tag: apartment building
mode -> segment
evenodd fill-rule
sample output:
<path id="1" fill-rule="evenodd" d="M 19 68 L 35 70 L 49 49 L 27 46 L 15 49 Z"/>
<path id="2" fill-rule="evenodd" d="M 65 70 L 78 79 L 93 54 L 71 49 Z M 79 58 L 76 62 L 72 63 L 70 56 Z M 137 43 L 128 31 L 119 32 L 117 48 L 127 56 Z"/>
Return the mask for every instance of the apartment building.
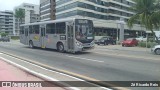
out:
<path id="1" fill-rule="evenodd" d="M 41 21 L 52 20 L 56 19 L 55 14 L 56 12 L 55 7 L 56 3 L 55 5 L 55 0 L 40 0 L 40 19 Z"/>
<path id="2" fill-rule="evenodd" d="M 22 24 L 32 23 L 35 22 L 39 22 L 40 21 L 39 6 L 40 5 L 36 5 L 27 3 L 24 3 L 14 8 L 14 14 L 16 10 L 20 9 L 24 10 L 25 14 L 25 18 L 22 20 Z M 14 21 L 13 27 L 14 27 L 13 33 L 15 34 L 13 35 L 19 35 L 19 29 L 20 31 L 19 27 L 21 23 L 18 19 L 14 17 L 13 21 Z"/>
<path id="3" fill-rule="evenodd" d="M 4 11 L 0 11 L 0 32 L 3 33 L 8 33 L 9 35 L 13 35 L 13 12 L 11 11 L 6 11 L 8 10 Z"/>
<path id="4" fill-rule="evenodd" d="M 135 4 L 134 3 L 132 0 L 56 0 L 56 19 L 67 18 L 85 18 L 93 20 L 95 28 L 95 35 L 106 35 L 111 36 L 116 38 L 119 37 L 121 29 L 123 28 L 125 36 L 133 36 L 133 37 L 144 34 L 144 28 L 143 28 L 139 25 L 138 24 L 134 25 L 132 29 L 128 28 L 128 27 L 125 22 L 133 15 L 135 14 L 134 12 L 130 10 L 130 7 Z M 119 20 L 124 20 L 124 22 L 120 24 Z M 123 23 L 123 27 L 122 25 Z"/>

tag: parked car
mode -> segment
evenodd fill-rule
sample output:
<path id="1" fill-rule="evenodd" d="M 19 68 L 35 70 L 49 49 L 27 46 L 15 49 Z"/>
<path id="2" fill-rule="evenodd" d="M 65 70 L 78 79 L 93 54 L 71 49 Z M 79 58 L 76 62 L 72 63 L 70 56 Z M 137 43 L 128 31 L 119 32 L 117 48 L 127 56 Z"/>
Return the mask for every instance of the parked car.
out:
<path id="1" fill-rule="evenodd" d="M 0 41 L 2 41 L 2 37 L 1 36 Z"/>
<path id="2" fill-rule="evenodd" d="M 8 37 L 2 37 L 1 36 L 0 41 L 6 42 L 10 42 L 10 38 Z"/>
<path id="3" fill-rule="evenodd" d="M 154 54 L 160 55 L 160 45 L 155 45 L 152 49 L 151 47 L 151 52 L 156 53 Z"/>
<path id="4" fill-rule="evenodd" d="M 127 39 L 122 42 L 122 46 L 137 46 L 138 44 L 138 40 L 137 40 L 134 38 L 129 38 Z"/>
<path id="5" fill-rule="evenodd" d="M 103 37 L 97 41 L 96 44 L 100 45 L 101 44 L 106 45 L 110 44 L 115 45 L 116 44 L 116 40 L 115 40 L 111 37 Z"/>
<path id="6" fill-rule="evenodd" d="M 106 36 L 95 36 L 94 39 L 95 44 L 98 44 L 99 39 L 101 39 L 103 37 L 108 37 Z"/>
<path id="7" fill-rule="evenodd" d="M 147 38 L 143 36 L 140 36 L 136 38 L 136 40 L 141 41 L 147 41 Z"/>

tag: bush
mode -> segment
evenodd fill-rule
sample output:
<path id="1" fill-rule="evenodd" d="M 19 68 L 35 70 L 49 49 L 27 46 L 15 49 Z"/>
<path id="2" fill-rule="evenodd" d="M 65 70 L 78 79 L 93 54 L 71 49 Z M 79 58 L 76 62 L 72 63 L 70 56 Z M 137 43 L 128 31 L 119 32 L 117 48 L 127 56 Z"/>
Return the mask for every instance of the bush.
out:
<path id="1" fill-rule="evenodd" d="M 157 44 L 156 42 L 147 42 L 147 46 L 146 47 L 146 42 L 141 41 L 141 42 L 138 43 L 138 46 L 141 47 L 145 47 L 150 48 Z"/>
<path id="2" fill-rule="evenodd" d="M 6 33 L 0 33 L 1 37 L 4 37 L 9 35 Z"/>
<path id="3" fill-rule="evenodd" d="M 11 39 L 15 40 L 19 40 L 19 36 L 11 36 Z"/>
<path id="4" fill-rule="evenodd" d="M 140 47 L 146 47 L 146 43 L 144 42 L 139 42 L 138 45 Z"/>

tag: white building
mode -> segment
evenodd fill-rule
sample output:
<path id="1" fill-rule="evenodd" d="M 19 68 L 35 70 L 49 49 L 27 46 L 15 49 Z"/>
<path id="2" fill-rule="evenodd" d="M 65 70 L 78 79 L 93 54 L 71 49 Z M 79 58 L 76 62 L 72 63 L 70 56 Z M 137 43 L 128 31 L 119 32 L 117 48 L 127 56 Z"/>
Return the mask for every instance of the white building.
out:
<path id="1" fill-rule="evenodd" d="M 25 17 L 22 22 L 23 24 L 26 23 L 24 24 L 29 23 L 31 23 L 40 21 L 39 9 L 39 5 L 30 4 L 26 3 L 24 3 L 14 8 L 14 14 L 16 10 L 17 9 L 21 9 L 25 11 Z M 13 32 L 14 30 L 14 35 L 19 35 L 19 31 L 20 29 L 19 28 L 20 22 L 18 21 L 19 20 L 14 17 L 14 26 L 13 24 L 14 29 Z"/>
<path id="2" fill-rule="evenodd" d="M 8 10 L 4 11 L 0 11 L 0 32 L 4 33 L 8 33 L 9 35 L 13 35 L 13 12 L 11 11 L 6 11 Z"/>

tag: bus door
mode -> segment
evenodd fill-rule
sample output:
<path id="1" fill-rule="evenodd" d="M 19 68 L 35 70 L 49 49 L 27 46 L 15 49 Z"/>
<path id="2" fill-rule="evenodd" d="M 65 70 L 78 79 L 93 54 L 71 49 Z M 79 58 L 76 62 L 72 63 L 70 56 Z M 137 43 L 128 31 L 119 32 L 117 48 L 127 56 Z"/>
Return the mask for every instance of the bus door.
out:
<path id="1" fill-rule="evenodd" d="M 46 34 L 45 27 L 41 27 L 40 30 L 41 30 L 40 33 L 41 31 L 40 43 L 42 48 L 45 48 L 46 42 L 45 43 Z"/>
<path id="2" fill-rule="evenodd" d="M 28 45 L 29 43 L 29 30 L 27 26 L 25 29 L 25 33 L 24 31 L 25 35 L 24 37 L 25 41 L 25 44 Z"/>
<path id="3" fill-rule="evenodd" d="M 74 47 L 74 32 L 73 23 L 68 23 L 67 26 L 67 46 L 69 51 L 73 51 Z"/>

